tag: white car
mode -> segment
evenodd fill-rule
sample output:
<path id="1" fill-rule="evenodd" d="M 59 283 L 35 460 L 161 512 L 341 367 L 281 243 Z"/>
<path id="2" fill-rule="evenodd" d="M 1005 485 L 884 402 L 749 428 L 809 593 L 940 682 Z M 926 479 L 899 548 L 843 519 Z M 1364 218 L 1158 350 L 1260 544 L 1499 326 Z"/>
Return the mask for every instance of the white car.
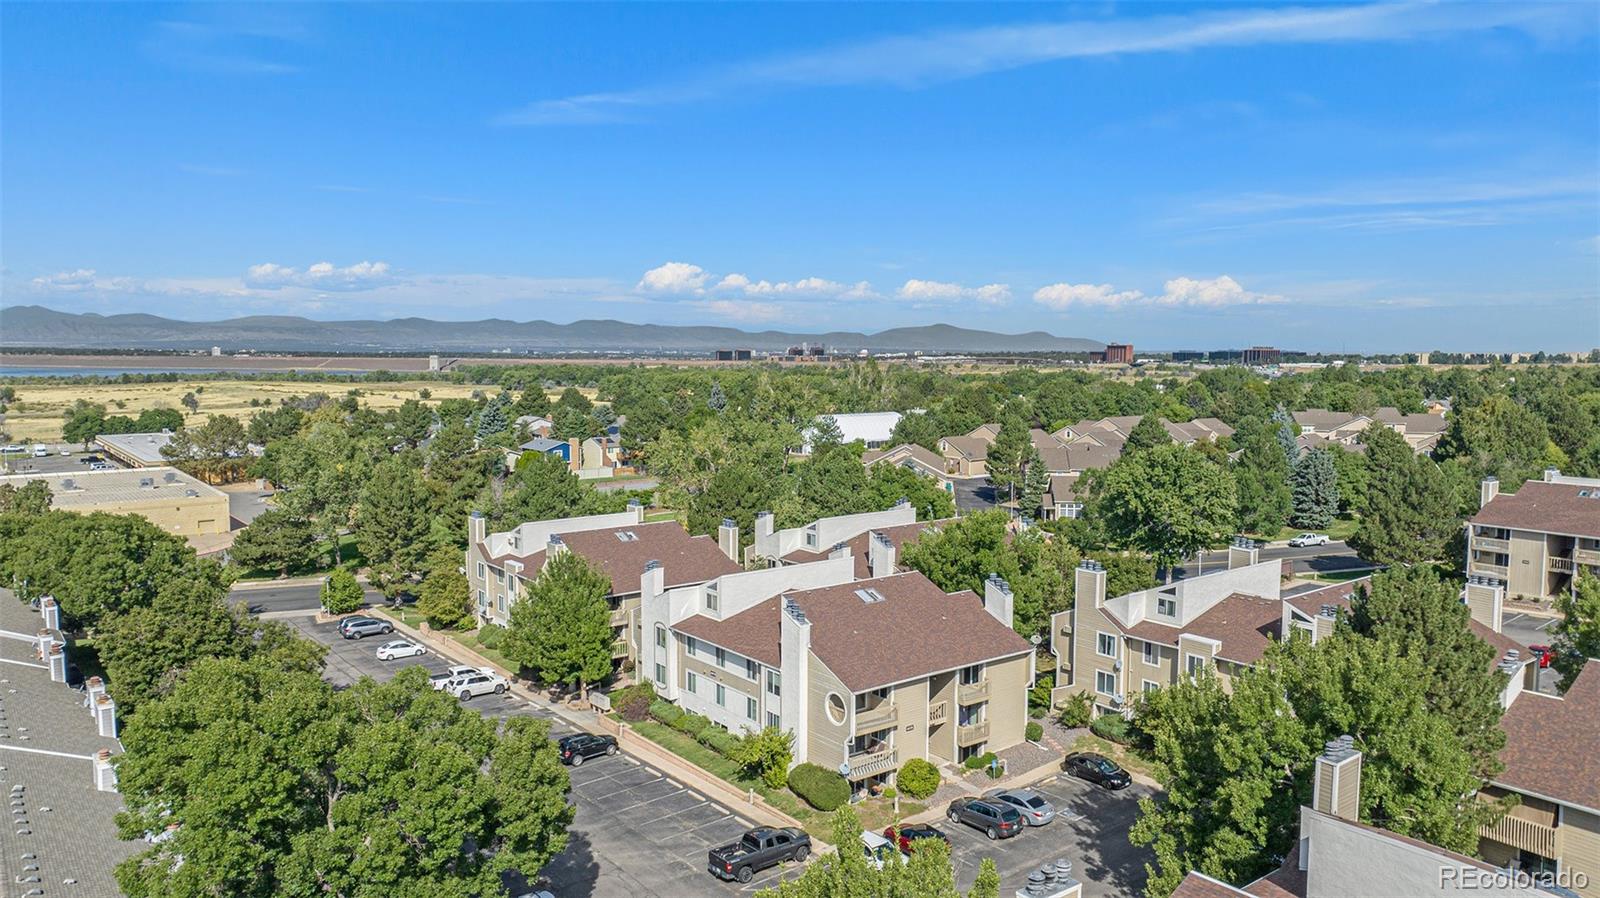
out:
<path id="1" fill-rule="evenodd" d="M 1303 533 L 1289 540 L 1288 544 L 1292 547 L 1305 547 L 1326 545 L 1329 541 L 1329 537 L 1325 534 L 1311 533 Z"/>
<path id="2" fill-rule="evenodd" d="M 479 673 L 479 669 L 463 665 L 453 665 L 443 672 L 430 675 L 430 683 L 435 690 L 447 690 L 454 681 L 466 676 Z"/>
<path id="3" fill-rule="evenodd" d="M 478 671 L 450 682 L 446 690 L 461 700 L 466 701 L 478 695 L 493 694 L 503 694 L 510 687 L 506 677 L 487 671 Z"/>
<path id="4" fill-rule="evenodd" d="M 383 644 L 376 649 L 376 658 L 381 661 L 387 661 L 426 654 L 426 647 L 407 640 L 397 640 Z"/>
<path id="5" fill-rule="evenodd" d="M 60 456 L 71 456 L 73 452 L 69 449 L 62 449 L 59 453 Z"/>
<path id="6" fill-rule="evenodd" d="M 18 453 L 26 451 L 24 447 L 16 444 L 10 444 L 8 445 L 0 446 L 0 453 Z"/>
<path id="7" fill-rule="evenodd" d="M 880 834 L 864 830 L 860 836 L 865 857 L 868 863 L 878 870 L 882 870 L 887 864 L 898 863 L 903 864 L 908 863 L 908 857 L 886 838 Z"/>

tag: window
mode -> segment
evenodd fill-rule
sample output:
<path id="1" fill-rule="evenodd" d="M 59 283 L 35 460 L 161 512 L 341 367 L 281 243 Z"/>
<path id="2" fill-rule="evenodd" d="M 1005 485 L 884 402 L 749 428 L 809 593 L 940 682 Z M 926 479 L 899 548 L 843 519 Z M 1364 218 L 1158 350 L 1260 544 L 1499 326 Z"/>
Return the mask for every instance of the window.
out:
<path id="1" fill-rule="evenodd" d="M 1160 651 L 1159 647 L 1156 643 L 1147 640 L 1143 642 L 1143 660 L 1146 665 L 1155 666 L 1159 665 L 1160 659 Z"/>
<path id="2" fill-rule="evenodd" d="M 667 647 L 667 632 L 665 626 L 657 625 L 655 629 L 655 643 L 657 648 L 664 649 Z"/>
<path id="3" fill-rule="evenodd" d="M 666 666 L 662 663 L 657 662 L 654 666 L 655 672 L 655 681 L 664 687 L 666 684 L 667 675 Z"/>
<path id="4" fill-rule="evenodd" d="M 1176 605 L 1175 598 L 1163 595 L 1157 597 L 1157 614 L 1163 616 L 1172 617 L 1176 617 Z"/>
<path id="5" fill-rule="evenodd" d="M 504 583 L 505 577 L 503 569 L 499 568 L 494 568 L 494 574 L 497 583 Z"/>
<path id="6" fill-rule="evenodd" d="M 1056 507 L 1056 513 L 1058 518 L 1071 519 L 1077 519 L 1081 517 L 1083 508 L 1082 503 L 1058 503 Z"/>
<path id="7" fill-rule="evenodd" d="M 694 694 L 698 694 L 698 678 L 695 672 L 686 672 L 686 678 L 685 687 L 687 691 Z"/>
<path id="8" fill-rule="evenodd" d="M 691 657 L 697 654 L 698 650 L 699 642 L 695 637 L 689 636 L 691 637 L 687 637 L 686 646 L 686 653 Z"/>
<path id="9" fill-rule="evenodd" d="M 1158 689 L 1161 688 L 1161 684 L 1157 682 L 1148 680 L 1142 680 L 1142 691 L 1145 693 L 1149 693 Z"/>
<path id="10" fill-rule="evenodd" d="M 477 564 L 477 578 L 481 581 L 486 579 L 486 566 L 482 561 Z"/>
<path id="11" fill-rule="evenodd" d="M 746 659 L 745 666 L 746 678 L 754 681 L 759 678 L 759 665 L 754 659 Z"/>
<path id="12" fill-rule="evenodd" d="M 1206 659 L 1202 656 L 1190 654 L 1186 656 L 1186 669 L 1189 676 L 1192 677 L 1196 676 L 1206 665 Z"/>
<path id="13" fill-rule="evenodd" d="M 705 593 L 705 608 L 710 611 L 717 612 L 720 610 L 720 601 L 718 593 L 713 587 L 708 584 Z"/>
<path id="14" fill-rule="evenodd" d="M 826 712 L 829 719 L 834 725 L 841 725 L 845 722 L 847 714 L 847 707 L 843 698 L 840 694 L 835 692 L 827 694 L 826 701 Z"/>
<path id="15" fill-rule="evenodd" d="M 888 688 L 884 687 L 855 695 L 855 709 L 859 712 L 867 710 L 888 699 L 890 692 Z"/>
<path id="16" fill-rule="evenodd" d="M 1098 632 L 1096 646 L 1098 655 L 1112 658 L 1116 658 L 1116 637 L 1110 633 Z"/>
<path id="17" fill-rule="evenodd" d="M 725 648 L 717 647 L 714 653 L 716 663 L 718 667 L 726 667 L 727 655 Z"/>
<path id="18" fill-rule="evenodd" d="M 477 591 L 477 603 L 480 608 L 485 608 L 487 605 L 487 597 L 485 591 L 481 589 Z"/>
<path id="19" fill-rule="evenodd" d="M 758 704 L 755 698 L 746 697 L 746 714 L 748 719 L 755 722 L 758 718 Z"/>
<path id="20" fill-rule="evenodd" d="M 961 669 L 959 676 L 959 685 L 975 685 L 981 681 L 982 673 L 982 665 L 972 665 Z"/>
<path id="21" fill-rule="evenodd" d="M 959 755 L 958 760 L 964 762 L 983 753 L 986 749 L 986 743 L 979 743 L 979 744 L 968 746 L 964 746 L 959 749 Z"/>
<path id="22" fill-rule="evenodd" d="M 781 696 L 781 675 L 779 671 L 768 671 L 766 681 L 766 691 L 773 696 Z"/>
<path id="23" fill-rule="evenodd" d="M 982 722 L 985 718 L 986 702 L 981 702 L 971 705 L 958 705 L 958 726 L 971 726 Z"/>
<path id="24" fill-rule="evenodd" d="M 766 725 L 775 728 L 781 728 L 781 719 L 779 714 L 769 711 L 766 715 Z"/>
<path id="25" fill-rule="evenodd" d="M 1104 671 L 1096 671 L 1096 692 L 1103 695 L 1112 696 L 1116 694 L 1116 678 L 1114 674 Z"/>
<path id="26" fill-rule="evenodd" d="M 714 692 L 715 698 L 715 703 L 720 707 L 726 707 L 726 687 L 721 684 L 716 684 Z"/>
<path id="27" fill-rule="evenodd" d="M 805 533 L 805 545 L 810 548 L 816 548 L 818 544 L 818 536 L 815 530 L 808 529 Z"/>
<path id="28" fill-rule="evenodd" d="M 505 602 L 505 595 L 498 595 L 496 598 L 496 604 L 497 610 L 503 613 L 506 609 Z"/>

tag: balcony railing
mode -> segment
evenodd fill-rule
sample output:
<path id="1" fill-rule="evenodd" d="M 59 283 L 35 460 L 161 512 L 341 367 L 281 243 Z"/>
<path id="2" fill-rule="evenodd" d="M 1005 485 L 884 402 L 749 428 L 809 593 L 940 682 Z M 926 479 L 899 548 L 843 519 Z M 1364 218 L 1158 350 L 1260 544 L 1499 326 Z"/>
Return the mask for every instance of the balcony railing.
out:
<path id="1" fill-rule="evenodd" d="M 989 692 L 989 681 L 985 679 L 973 684 L 960 684 L 957 688 L 957 699 L 960 704 L 972 704 L 987 699 Z"/>
<path id="2" fill-rule="evenodd" d="M 1509 554 L 1510 548 L 1509 540 L 1498 538 L 1478 536 L 1474 536 L 1472 540 L 1473 548 L 1485 551 L 1490 551 Z"/>
<path id="3" fill-rule="evenodd" d="M 897 749 L 890 748 L 850 755 L 848 761 L 850 768 L 849 778 L 853 780 L 861 779 L 893 770 L 897 767 Z"/>
<path id="4" fill-rule="evenodd" d="M 948 720 L 948 702 L 944 701 L 939 701 L 929 705 L 929 725 L 935 725 L 942 724 Z"/>
<path id="5" fill-rule="evenodd" d="M 1600 550 L 1579 548 L 1573 550 L 1573 558 L 1576 563 L 1587 565 L 1600 566 Z"/>
<path id="6" fill-rule="evenodd" d="M 626 657 L 629 653 L 629 643 L 625 638 L 615 640 L 612 644 L 612 657 L 617 658 Z"/>
<path id="7" fill-rule="evenodd" d="M 989 734 L 989 724 L 986 720 L 978 723 L 959 726 L 957 732 L 957 744 L 963 746 L 971 745 L 986 740 Z"/>
<path id="8" fill-rule="evenodd" d="M 611 612 L 609 621 L 612 626 L 619 626 L 626 625 L 629 621 L 629 613 L 628 609 L 618 609 Z"/>
<path id="9" fill-rule="evenodd" d="M 1507 566 L 1487 563 L 1474 560 L 1469 563 L 1469 573 L 1490 576 L 1503 580 L 1508 579 L 1509 574 Z"/>
<path id="10" fill-rule="evenodd" d="M 1559 833 L 1555 828 L 1508 814 L 1492 825 L 1483 827 L 1480 832 L 1483 837 L 1518 849 L 1526 850 L 1547 858 L 1559 857 Z"/>
<path id="11" fill-rule="evenodd" d="M 1558 573 L 1575 573 L 1575 568 L 1574 563 L 1572 559 L 1556 556 L 1550 556 L 1547 560 L 1548 568 L 1551 572 Z"/>
<path id="12" fill-rule="evenodd" d="M 855 732 L 860 733 L 870 732 L 894 725 L 897 719 L 898 713 L 896 706 L 888 701 L 883 701 L 865 710 L 857 710 L 855 714 Z"/>

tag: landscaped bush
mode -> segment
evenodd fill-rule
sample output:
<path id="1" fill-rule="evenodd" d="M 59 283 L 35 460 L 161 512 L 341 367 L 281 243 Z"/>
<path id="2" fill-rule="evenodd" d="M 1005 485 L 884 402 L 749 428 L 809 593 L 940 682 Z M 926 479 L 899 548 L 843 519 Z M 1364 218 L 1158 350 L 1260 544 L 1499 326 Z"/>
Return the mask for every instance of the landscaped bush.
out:
<path id="1" fill-rule="evenodd" d="M 666 725 L 671 726 L 684 715 L 684 711 L 678 706 L 663 699 L 657 699 L 649 704 L 649 715 L 656 720 Z"/>
<path id="2" fill-rule="evenodd" d="M 1031 742 L 1039 742 L 1043 737 L 1043 726 L 1036 722 L 1031 721 L 1027 723 L 1025 730 L 1025 738 Z"/>
<path id="3" fill-rule="evenodd" d="M 1062 726 L 1070 728 L 1083 727 L 1089 725 L 1092 714 L 1091 710 L 1092 704 L 1087 692 L 1079 692 L 1071 695 L 1063 706 L 1058 719 Z"/>
<path id="4" fill-rule="evenodd" d="M 1105 714 L 1093 720 L 1090 726 L 1091 732 L 1100 737 L 1119 744 L 1126 745 L 1133 744 L 1134 736 L 1131 725 L 1127 719 L 1118 714 Z"/>
<path id="5" fill-rule="evenodd" d="M 721 755 L 728 758 L 736 750 L 740 742 L 739 737 L 720 727 L 710 726 L 703 730 L 697 737 L 697 741 Z"/>
<path id="6" fill-rule="evenodd" d="M 911 758 L 898 771 L 895 781 L 899 789 L 915 799 L 927 799 L 936 792 L 941 782 L 941 775 L 939 769 L 929 762 L 920 758 Z"/>
<path id="7" fill-rule="evenodd" d="M 997 757 L 994 752 L 987 752 L 970 758 L 962 763 L 967 769 L 976 770 L 987 768 Z"/>
<path id="8" fill-rule="evenodd" d="M 506 628 L 495 624 L 484 624 L 477 632 L 476 638 L 480 645 L 491 650 L 498 650 L 506 634 Z"/>
<path id="9" fill-rule="evenodd" d="M 793 752 L 794 733 L 770 726 L 761 730 L 748 733 L 742 737 L 727 757 L 739 764 L 747 774 L 759 776 L 768 787 L 775 789 L 784 787 L 787 783 L 787 775 Z"/>
<path id="10" fill-rule="evenodd" d="M 792 791 L 815 808 L 830 813 L 848 802 L 851 793 L 849 784 L 843 776 L 834 771 L 809 763 L 802 763 L 789 772 L 788 785 Z"/>
<path id="11" fill-rule="evenodd" d="M 686 714 L 670 725 L 675 729 L 693 737 L 697 736 L 712 724 L 708 717 L 690 712 Z"/>
<path id="12" fill-rule="evenodd" d="M 365 600 L 364 590 L 350 571 L 341 568 L 334 571 L 323 584 L 321 591 L 321 603 L 327 613 L 337 615 L 346 614 L 361 608 Z"/>
<path id="13" fill-rule="evenodd" d="M 656 694 L 653 686 L 648 682 L 642 682 L 609 693 L 612 708 L 621 714 L 624 719 L 633 722 L 644 720 L 650 715 L 651 706 L 656 700 Z"/>

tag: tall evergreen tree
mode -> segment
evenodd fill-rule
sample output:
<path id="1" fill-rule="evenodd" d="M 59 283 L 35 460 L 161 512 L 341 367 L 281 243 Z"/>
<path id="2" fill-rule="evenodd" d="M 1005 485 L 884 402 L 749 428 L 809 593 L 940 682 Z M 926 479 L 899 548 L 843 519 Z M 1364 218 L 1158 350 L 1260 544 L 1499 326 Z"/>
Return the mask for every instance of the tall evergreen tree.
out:
<path id="1" fill-rule="evenodd" d="M 843 443 L 843 435 L 833 415 L 823 415 L 818 417 L 809 430 L 809 447 L 812 455 L 821 454 Z"/>
<path id="2" fill-rule="evenodd" d="M 1169 444 L 1173 441 L 1156 414 L 1145 414 L 1130 431 L 1123 452 L 1134 452 Z"/>
<path id="3" fill-rule="evenodd" d="M 375 584 L 391 596 L 419 571 L 429 549 L 428 538 L 430 529 L 429 496 L 420 471 L 413 467 L 405 456 L 396 456 L 376 465 L 362 490 L 356 516 L 356 541 L 371 568 Z"/>
<path id="4" fill-rule="evenodd" d="M 707 407 L 712 411 L 720 414 L 726 407 L 727 403 L 727 398 L 720 382 L 713 382 L 707 402 Z"/>
<path id="5" fill-rule="evenodd" d="M 1327 449 L 1318 447 L 1304 454 L 1293 468 L 1293 522 L 1295 526 L 1310 529 L 1321 529 L 1329 526 L 1337 514 L 1339 502 L 1339 491 L 1333 458 Z"/>
<path id="6" fill-rule="evenodd" d="M 1012 498 L 1013 493 L 1023 487 L 1023 474 L 1028 452 L 1032 447 L 1031 438 L 1027 422 L 1017 410 L 1008 407 L 1000 422 L 1000 431 L 995 440 L 988 448 L 986 465 L 989 480 L 994 485 L 998 500 L 1006 501 Z"/>
<path id="7" fill-rule="evenodd" d="M 1360 520 L 1349 542 L 1363 559 L 1382 565 L 1418 563 L 1442 558 L 1447 541 L 1460 529 L 1455 498 L 1443 473 L 1431 459 L 1417 456 L 1403 437 L 1386 427 L 1371 427 L 1362 435 L 1366 448 L 1367 487 Z"/>
<path id="8" fill-rule="evenodd" d="M 1295 425 L 1291 416 L 1281 404 L 1274 412 L 1271 419 L 1274 426 L 1274 434 L 1284 455 L 1286 463 L 1291 469 L 1298 463 L 1300 454 L 1296 438 Z"/>
<path id="9" fill-rule="evenodd" d="M 1043 462 L 1036 447 L 1030 444 L 1024 466 L 1024 477 L 1019 496 L 1018 509 L 1019 514 L 1036 519 L 1040 517 L 1043 499 L 1050 486 L 1050 475 Z"/>
<path id="10" fill-rule="evenodd" d="M 509 394 L 501 392 L 484 404 L 477 414 L 476 435 L 480 441 L 485 441 L 505 432 L 511 427 L 508 412 L 510 405 Z"/>

